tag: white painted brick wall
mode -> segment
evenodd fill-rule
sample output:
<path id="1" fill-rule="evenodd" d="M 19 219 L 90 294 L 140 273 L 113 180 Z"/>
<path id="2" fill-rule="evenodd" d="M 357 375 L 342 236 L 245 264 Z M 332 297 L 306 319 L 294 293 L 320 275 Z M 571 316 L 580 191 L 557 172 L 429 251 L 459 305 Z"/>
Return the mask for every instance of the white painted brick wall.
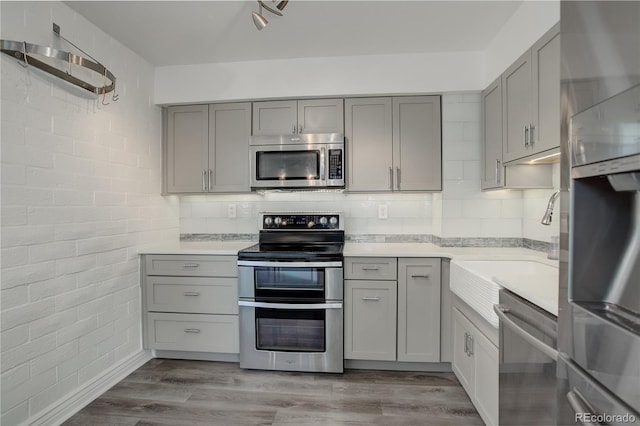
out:
<path id="1" fill-rule="evenodd" d="M 120 100 L 107 106 L 98 105 L 89 94 L 82 94 L 32 69 L 26 69 L 7 55 L 0 55 L 1 119 L 2 274 L 0 288 L 0 299 L 2 303 L 0 345 L 2 410 L 0 422 L 3 426 L 26 424 L 43 410 L 101 376 L 141 350 L 141 338 L 138 260 L 137 246 L 169 238 L 178 239 L 179 229 L 177 197 L 161 197 L 161 111 L 151 104 L 154 72 L 152 66 L 60 2 L 0 2 L 1 38 L 51 46 L 64 50 L 74 50 L 52 34 L 52 21 L 60 25 L 65 36 L 102 61 L 116 76 Z"/>

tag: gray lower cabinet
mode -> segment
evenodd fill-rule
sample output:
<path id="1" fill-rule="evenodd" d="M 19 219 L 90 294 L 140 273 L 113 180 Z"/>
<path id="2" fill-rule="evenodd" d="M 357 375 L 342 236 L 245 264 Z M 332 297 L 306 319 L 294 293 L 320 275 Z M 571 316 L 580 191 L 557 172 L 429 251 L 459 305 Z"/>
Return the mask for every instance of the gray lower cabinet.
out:
<path id="1" fill-rule="evenodd" d="M 249 178 L 248 145 L 251 132 L 251 103 L 229 103 L 223 104 L 175 106 L 168 107 L 165 117 L 166 121 L 165 175 L 166 175 L 165 189 L 167 193 L 250 192 Z"/>
<path id="2" fill-rule="evenodd" d="M 559 24 L 550 30 L 502 74 L 503 120 L 503 161 L 507 162 L 537 154 L 559 147 L 560 127 L 560 53 Z"/>
<path id="3" fill-rule="evenodd" d="M 145 348 L 159 350 L 235 354 L 239 353 L 239 345 L 237 283 L 237 256 L 179 255 L 143 255 L 142 291 L 143 301 L 143 343 Z"/>
<path id="4" fill-rule="evenodd" d="M 440 362 L 440 258 L 396 258 L 350 257 L 345 259 L 345 359 L 387 361 Z"/>
<path id="5" fill-rule="evenodd" d="M 440 362 L 440 338 L 441 324 L 440 319 L 441 293 L 440 258 L 398 258 L 398 318 L 397 361 L 427 362 Z"/>
<path id="6" fill-rule="evenodd" d="M 442 189 L 441 166 L 442 158 L 441 125 L 441 105 L 439 96 L 408 96 L 404 97 L 353 98 L 345 100 L 345 135 L 347 144 L 348 178 L 347 190 L 355 192 L 396 191 L 438 191 Z"/>
<path id="7" fill-rule="evenodd" d="M 282 100 L 253 102 L 253 135 L 272 135 L 314 133 L 344 133 L 344 108 L 343 99 L 310 99 L 308 100 Z"/>
<path id="8" fill-rule="evenodd" d="M 498 425 L 498 395 L 499 351 L 496 345 L 481 329 L 478 325 L 481 320 L 473 316 L 471 309 L 462 307 L 460 302 L 454 302 L 452 328 L 452 368 L 458 379 L 470 398 L 486 425 Z M 490 326 L 482 326 L 486 330 L 492 331 Z M 497 343 L 497 328 L 493 338 Z"/>

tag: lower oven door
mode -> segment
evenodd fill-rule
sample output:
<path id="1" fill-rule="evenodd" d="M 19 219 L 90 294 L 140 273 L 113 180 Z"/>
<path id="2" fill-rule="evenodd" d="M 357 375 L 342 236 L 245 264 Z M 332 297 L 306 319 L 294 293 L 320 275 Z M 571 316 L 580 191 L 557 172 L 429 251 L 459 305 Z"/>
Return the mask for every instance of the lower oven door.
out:
<path id="1" fill-rule="evenodd" d="M 240 368 L 276 370 L 343 373 L 343 305 L 341 301 L 336 302 L 301 304 L 259 302 L 242 300 L 239 303 L 240 339 Z"/>

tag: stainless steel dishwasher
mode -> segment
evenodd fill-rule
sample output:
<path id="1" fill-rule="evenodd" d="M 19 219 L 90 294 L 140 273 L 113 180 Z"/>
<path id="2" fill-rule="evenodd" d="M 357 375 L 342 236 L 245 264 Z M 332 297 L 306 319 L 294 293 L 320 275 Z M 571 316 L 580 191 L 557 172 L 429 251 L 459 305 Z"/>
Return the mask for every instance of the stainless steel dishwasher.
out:
<path id="1" fill-rule="evenodd" d="M 556 423 L 557 402 L 556 381 L 556 363 L 558 358 L 557 345 L 557 318 L 553 315 L 507 290 L 503 288 L 499 294 L 499 304 L 493 306 L 499 318 L 499 424 L 504 425 L 552 425 Z"/>

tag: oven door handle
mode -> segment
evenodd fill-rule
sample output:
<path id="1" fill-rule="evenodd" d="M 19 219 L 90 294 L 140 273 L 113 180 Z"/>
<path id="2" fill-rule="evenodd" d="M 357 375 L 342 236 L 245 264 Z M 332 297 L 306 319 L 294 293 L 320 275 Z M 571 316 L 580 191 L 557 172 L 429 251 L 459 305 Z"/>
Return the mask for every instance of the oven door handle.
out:
<path id="1" fill-rule="evenodd" d="M 238 260 L 237 263 L 238 266 L 261 267 L 278 267 L 301 268 L 323 268 L 336 267 L 340 268 L 343 267 L 343 263 L 340 261 L 316 262 L 308 262 L 304 261 L 298 262 L 285 262 L 263 261 L 258 261 Z"/>
<path id="2" fill-rule="evenodd" d="M 295 310 L 303 310 L 326 309 L 343 309 L 343 303 L 341 302 L 319 303 L 309 304 L 273 303 L 265 302 L 243 301 L 238 301 L 238 305 L 241 306 L 259 308 L 284 309 Z"/>
<path id="3" fill-rule="evenodd" d="M 527 342 L 542 352 L 556 362 L 560 353 L 550 346 L 530 334 L 507 316 L 511 310 L 499 304 L 495 304 L 493 307 L 494 311 L 503 325 L 511 329 Z"/>

